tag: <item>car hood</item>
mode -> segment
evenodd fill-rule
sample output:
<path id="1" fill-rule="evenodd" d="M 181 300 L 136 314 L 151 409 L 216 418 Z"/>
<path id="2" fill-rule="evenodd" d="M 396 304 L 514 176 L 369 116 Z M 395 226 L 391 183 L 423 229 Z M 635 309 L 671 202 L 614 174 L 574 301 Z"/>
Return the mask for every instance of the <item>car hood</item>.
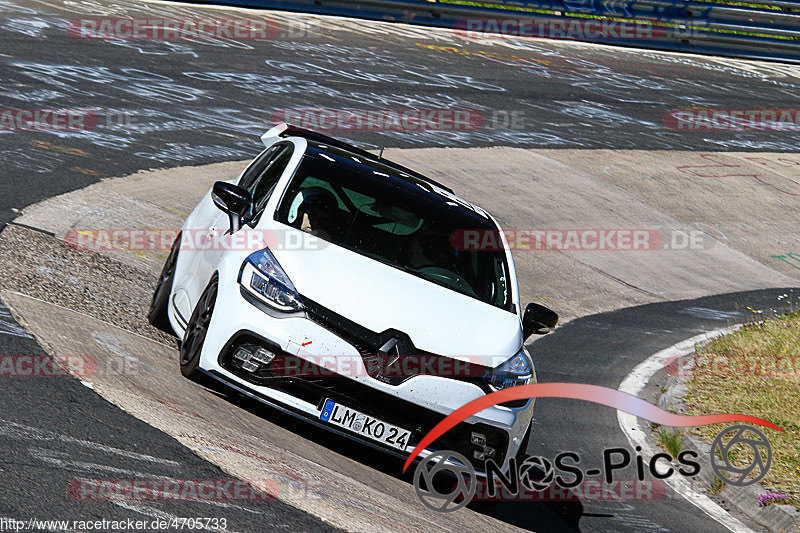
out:
<path id="1" fill-rule="evenodd" d="M 301 295 L 376 333 L 394 329 L 406 333 L 418 349 L 441 355 L 478 358 L 483 365 L 495 367 L 516 353 L 522 344 L 521 326 L 517 315 L 482 302 L 335 245 L 323 242 L 322 250 L 271 250 Z"/>

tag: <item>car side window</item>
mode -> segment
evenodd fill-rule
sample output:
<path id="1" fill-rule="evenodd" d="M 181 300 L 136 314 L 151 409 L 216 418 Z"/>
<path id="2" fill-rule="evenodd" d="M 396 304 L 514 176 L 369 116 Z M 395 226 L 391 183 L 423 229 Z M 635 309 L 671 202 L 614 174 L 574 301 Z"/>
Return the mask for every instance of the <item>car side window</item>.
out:
<path id="1" fill-rule="evenodd" d="M 273 145 L 273 146 L 263 151 L 247 168 L 239 181 L 238 185 L 252 192 L 252 187 L 256 180 L 261 174 L 281 147 L 281 145 Z"/>
<path id="2" fill-rule="evenodd" d="M 253 199 L 253 208 L 250 219 L 247 223 L 251 226 L 256 226 L 278 181 L 289 163 L 294 149 L 292 143 L 279 143 L 266 150 L 245 172 L 239 182 L 239 186 L 247 189 Z"/>
<path id="3" fill-rule="evenodd" d="M 267 166 L 258 178 L 250 192 L 253 196 L 253 220 L 256 221 L 260 218 L 274 189 L 282 175 L 292 156 L 293 149 L 291 144 L 285 144 L 280 146 L 279 150 L 272 156 Z"/>

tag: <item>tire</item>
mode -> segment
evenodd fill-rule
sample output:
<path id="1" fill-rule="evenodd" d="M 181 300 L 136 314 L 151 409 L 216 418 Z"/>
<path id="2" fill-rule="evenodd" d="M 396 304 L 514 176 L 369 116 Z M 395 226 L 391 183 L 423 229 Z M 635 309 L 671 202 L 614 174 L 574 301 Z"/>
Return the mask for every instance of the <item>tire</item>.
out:
<path id="1" fill-rule="evenodd" d="M 181 233 L 179 233 L 172 245 L 170 253 L 167 258 L 162 269 L 157 286 L 153 294 L 148 314 L 148 320 L 150 324 L 158 329 L 175 336 L 175 333 L 169 321 L 168 314 L 169 299 L 172 289 L 179 248 L 179 244 L 181 241 Z"/>
<path id="2" fill-rule="evenodd" d="M 218 279 L 214 277 L 199 299 L 189 320 L 180 349 L 180 369 L 183 376 L 198 383 L 206 384 L 210 379 L 198 368 L 201 353 L 214 309 L 218 288 Z"/>

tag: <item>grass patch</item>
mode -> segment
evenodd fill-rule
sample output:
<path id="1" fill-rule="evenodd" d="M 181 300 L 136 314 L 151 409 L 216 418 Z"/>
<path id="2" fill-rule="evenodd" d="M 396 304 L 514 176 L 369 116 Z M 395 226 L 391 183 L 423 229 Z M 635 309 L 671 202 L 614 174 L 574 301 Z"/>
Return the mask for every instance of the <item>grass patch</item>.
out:
<path id="1" fill-rule="evenodd" d="M 709 490 L 710 494 L 718 496 L 722 491 L 726 485 L 722 480 L 715 476 L 714 476 L 711 483 L 711 487 Z"/>
<path id="2" fill-rule="evenodd" d="M 697 353 L 693 374 L 685 400 L 691 414 L 737 413 L 761 417 L 781 427 L 784 432 L 761 428 L 769 439 L 773 449 L 773 461 L 770 471 L 761 482 L 767 488 L 796 502 L 800 500 L 800 476 L 794 474 L 800 466 L 800 376 L 800 311 L 794 311 L 760 323 L 746 325 L 734 333 L 715 339 Z M 733 448 L 729 456 L 733 462 L 742 466 L 748 462 L 752 453 L 748 446 Z M 696 428 L 696 434 L 710 442 L 716 434 L 728 425 L 718 425 Z"/>
<path id="3" fill-rule="evenodd" d="M 681 451 L 682 445 L 682 434 L 680 431 L 669 429 L 659 429 L 659 441 L 661 444 L 670 454 L 674 458 L 678 457 Z"/>

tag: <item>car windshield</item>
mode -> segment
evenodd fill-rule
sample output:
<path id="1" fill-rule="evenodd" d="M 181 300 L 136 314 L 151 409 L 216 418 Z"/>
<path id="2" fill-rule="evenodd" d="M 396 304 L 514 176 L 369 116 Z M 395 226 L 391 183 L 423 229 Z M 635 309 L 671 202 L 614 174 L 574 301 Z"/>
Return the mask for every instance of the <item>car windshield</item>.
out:
<path id="1" fill-rule="evenodd" d="M 277 221 L 311 233 L 325 240 L 447 288 L 507 310 L 511 309 L 510 280 L 504 250 L 500 249 L 473 251 L 458 249 L 451 244 L 452 236 L 465 229 L 496 232 L 497 228 L 492 221 L 455 197 L 434 192 L 429 184 L 391 167 L 372 161 L 363 161 L 347 153 L 334 150 L 324 151 L 308 148 L 276 212 Z"/>

